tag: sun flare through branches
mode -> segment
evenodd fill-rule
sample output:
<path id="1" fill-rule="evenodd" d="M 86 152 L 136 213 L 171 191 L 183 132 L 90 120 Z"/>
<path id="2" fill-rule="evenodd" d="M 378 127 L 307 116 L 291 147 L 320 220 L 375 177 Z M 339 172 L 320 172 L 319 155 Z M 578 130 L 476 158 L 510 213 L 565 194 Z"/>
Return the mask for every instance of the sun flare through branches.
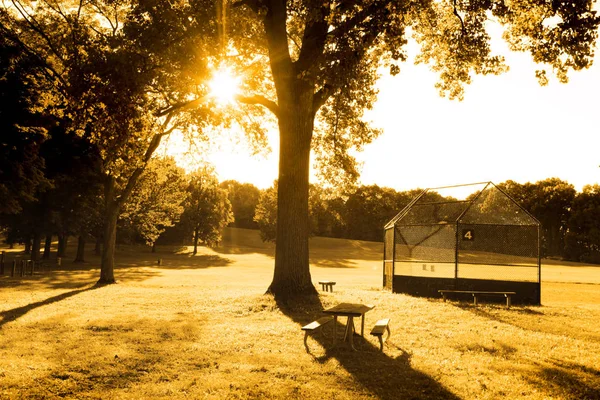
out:
<path id="1" fill-rule="evenodd" d="M 234 102 L 236 96 L 239 94 L 240 78 L 234 75 L 230 68 L 221 67 L 215 71 L 211 80 L 208 85 L 209 86 L 211 95 L 218 103 L 225 104 Z"/>

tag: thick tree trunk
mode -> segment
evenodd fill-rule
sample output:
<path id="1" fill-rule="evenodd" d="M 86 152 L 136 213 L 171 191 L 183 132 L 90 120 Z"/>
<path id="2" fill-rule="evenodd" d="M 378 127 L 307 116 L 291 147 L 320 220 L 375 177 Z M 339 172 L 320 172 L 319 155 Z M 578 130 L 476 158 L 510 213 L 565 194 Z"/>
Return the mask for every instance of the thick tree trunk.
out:
<path id="1" fill-rule="evenodd" d="M 108 203 L 105 218 L 105 225 L 104 230 L 101 263 L 101 271 L 100 278 L 98 282 L 100 284 L 110 284 L 115 283 L 114 272 L 114 255 L 116 247 L 116 235 L 117 223 L 119 212 L 119 207 L 117 203 L 109 200 Z"/>
<path id="2" fill-rule="evenodd" d="M 59 234 L 58 237 L 58 242 L 57 257 L 61 257 L 62 258 L 66 257 L 67 253 L 68 235 L 64 234 Z"/>
<path id="3" fill-rule="evenodd" d="M 76 255 L 74 262 L 77 263 L 84 263 L 85 261 L 84 256 L 85 258 L 85 239 L 84 235 L 80 235 L 78 238 L 78 245 Z"/>
<path id="4" fill-rule="evenodd" d="M 41 234 L 39 233 L 34 233 L 32 240 L 31 259 L 32 260 L 37 262 L 40 258 L 41 238 Z"/>
<path id="5" fill-rule="evenodd" d="M 50 259 L 51 251 L 52 235 L 46 235 L 45 239 L 44 250 L 42 258 L 45 260 L 46 260 Z"/>
<path id="6" fill-rule="evenodd" d="M 197 253 L 198 244 L 199 238 L 199 229 L 197 228 L 195 228 L 194 233 L 194 246 L 193 255 L 196 255 Z"/>
<path id="7" fill-rule="evenodd" d="M 309 266 L 309 249 L 308 245 L 309 231 L 308 191 L 309 185 L 310 147 L 312 136 L 314 117 L 310 112 L 311 107 L 307 104 L 306 97 L 301 95 L 296 92 L 297 96 L 292 96 L 287 108 L 281 106 L 288 102 L 280 101 L 280 109 L 282 113 L 279 117 L 280 143 L 278 189 L 277 229 L 274 276 L 268 291 L 277 298 L 285 301 L 290 298 L 309 296 L 317 293 L 312 283 Z M 312 95 L 309 102 L 312 103 Z"/>

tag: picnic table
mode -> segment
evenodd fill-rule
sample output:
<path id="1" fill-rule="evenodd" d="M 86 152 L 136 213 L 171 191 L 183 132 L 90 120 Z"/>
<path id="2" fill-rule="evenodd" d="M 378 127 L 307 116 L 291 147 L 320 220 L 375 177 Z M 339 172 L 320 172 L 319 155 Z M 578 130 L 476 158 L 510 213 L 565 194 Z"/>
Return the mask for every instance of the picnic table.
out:
<path id="1" fill-rule="evenodd" d="M 369 305 L 350 303 L 341 303 L 328 309 L 323 310 L 324 314 L 334 315 L 333 340 L 334 347 L 337 339 L 336 331 L 337 319 L 339 316 L 343 316 L 347 317 L 347 322 L 345 332 L 344 341 L 348 341 L 351 349 L 355 350 L 353 339 L 353 335 L 355 331 L 354 322 L 354 317 L 361 317 L 361 331 L 360 335 L 364 338 L 364 327 L 365 313 L 373 309 L 374 305 Z"/>

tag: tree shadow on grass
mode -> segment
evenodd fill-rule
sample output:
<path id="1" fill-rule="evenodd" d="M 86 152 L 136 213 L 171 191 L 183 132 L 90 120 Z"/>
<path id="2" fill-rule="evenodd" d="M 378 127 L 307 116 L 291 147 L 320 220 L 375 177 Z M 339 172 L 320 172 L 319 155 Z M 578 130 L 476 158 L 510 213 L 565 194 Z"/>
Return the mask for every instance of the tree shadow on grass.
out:
<path id="1" fill-rule="evenodd" d="M 600 370 L 569 362 L 556 360 L 552 360 L 548 363 L 534 363 L 538 369 L 537 373 L 528 374 L 526 379 L 531 383 L 554 395 L 558 395 L 562 398 L 567 399 L 600 399 Z"/>
<path id="2" fill-rule="evenodd" d="M 58 302 L 79 294 L 85 292 L 97 289 L 103 286 L 97 284 L 92 286 L 88 286 L 45 299 L 41 301 L 36 302 L 23 306 L 0 312 L 0 329 L 7 323 L 15 320 L 23 316 L 29 312 L 37 308 Z"/>
<path id="3" fill-rule="evenodd" d="M 392 335 L 384 347 L 384 351 L 380 353 L 379 348 L 360 336 L 355 336 L 355 346 L 359 351 L 353 351 L 339 340 L 336 347 L 331 348 L 331 338 L 323 335 L 311 335 L 311 340 L 315 340 L 326 350 L 324 355 L 319 357 L 313 356 L 317 362 L 324 363 L 332 358 L 336 359 L 343 368 L 350 373 L 359 384 L 378 398 L 392 400 L 408 398 L 423 399 L 460 399 L 431 377 L 412 368 L 410 364 L 410 353 L 393 344 L 394 331 L 392 326 Z M 304 300 L 301 305 L 293 305 L 276 302 L 281 312 L 300 326 L 307 324 L 322 316 L 323 305 L 318 297 L 314 296 L 308 300 Z M 386 348 L 393 346 L 402 351 L 400 356 L 393 358 L 386 354 Z M 344 332 L 345 325 L 338 321 L 337 332 Z M 368 335 L 369 329 L 366 325 L 364 334 Z"/>

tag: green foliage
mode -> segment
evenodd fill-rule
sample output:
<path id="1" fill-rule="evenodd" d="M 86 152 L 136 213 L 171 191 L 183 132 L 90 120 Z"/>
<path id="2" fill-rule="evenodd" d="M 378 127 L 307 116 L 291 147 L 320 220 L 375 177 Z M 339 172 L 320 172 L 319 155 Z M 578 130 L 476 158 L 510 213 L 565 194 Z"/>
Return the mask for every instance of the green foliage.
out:
<path id="1" fill-rule="evenodd" d="M 568 230 L 566 236 L 566 256 L 570 259 L 576 261 L 600 263 L 600 185 L 597 184 L 593 185 L 588 185 L 583 188 L 582 192 L 577 194 L 573 201 L 568 222 Z"/>
<path id="2" fill-rule="evenodd" d="M 383 241 L 383 227 L 415 197 L 419 192 L 418 190 L 407 192 L 398 192 L 393 189 L 387 188 L 382 188 L 376 185 L 362 186 L 349 196 L 345 206 L 346 231 L 346 237 L 356 239 L 374 241 Z"/>
<path id="3" fill-rule="evenodd" d="M 260 232 L 261 239 L 266 242 L 275 242 L 277 234 L 276 228 L 277 224 L 277 181 L 275 181 L 273 186 L 261 191 L 259 201 L 256 208 L 254 220 L 257 222 Z"/>
<path id="4" fill-rule="evenodd" d="M 524 208 L 541 222 L 543 235 L 543 249 L 544 255 L 553 256 L 562 256 L 564 251 L 564 242 L 567 229 L 567 222 L 569 218 L 570 208 L 576 194 L 574 186 L 557 178 L 549 178 L 544 180 L 533 183 L 520 184 L 513 181 L 507 181 L 497 186 L 505 191 L 519 203 Z"/>
<path id="5" fill-rule="evenodd" d="M 228 199 L 231 204 L 234 217 L 233 226 L 240 228 L 254 229 L 258 227 L 254 220 L 255 214 L 255 210 L 259 201 L 260 194 L 260 190 L 252 184 L 246 183 L 240 183 L 234 180 L 228 180 L 221 183 L 220 187 L 226 190 L 228 194 Z"/>
<path id="6" fill-rule="evenodd" d="M 22 211 L 24 204 L 34 202 L 36 191 L 47 187 L 49 183 L 44 176 L 44 160 L 39 156 L 40 146 L 46 138 L 49 122 L 40 111 L 44 104 L 44 96 L 36 86 L 42 75 L 42 71 L 36 59 L 27 54 L 23 54 L 17 45 L 4 36 L 0 34 L 0 105 L 0 134 L 0 214 L 14 214 Z"/>
<path id="7" fill-rule="evenodd" d="M 176 166 L 174 158 L 153 158 L 148 164 L 146 169 L 139 179 L 129 199 L 125 204 L 121 216 L 121 227 L 135 231 L 148 245 L 153 245 L 161 234 L 166 228 L 174 225 L 179 219 L 184 209 L 183 204 L 187 198 L 185 174 L 182 168 Z"/>
<path id="8" fill-rule="evenodd" d="M 187 188 L 187 197 L 184 203 L 184 211 L 181 217 L 181 224 L 189 236 L 194 235 L 194 243 L 201 241 L 209 245 L 215 245 L 221 241 L 221 230 L 234 220 L 231 203 L 228 199 L 227 191 L 219 186 L 217 179 L 211 170 L 205 169 L 199 169 L 191 174 L 188 179 Z"/>

